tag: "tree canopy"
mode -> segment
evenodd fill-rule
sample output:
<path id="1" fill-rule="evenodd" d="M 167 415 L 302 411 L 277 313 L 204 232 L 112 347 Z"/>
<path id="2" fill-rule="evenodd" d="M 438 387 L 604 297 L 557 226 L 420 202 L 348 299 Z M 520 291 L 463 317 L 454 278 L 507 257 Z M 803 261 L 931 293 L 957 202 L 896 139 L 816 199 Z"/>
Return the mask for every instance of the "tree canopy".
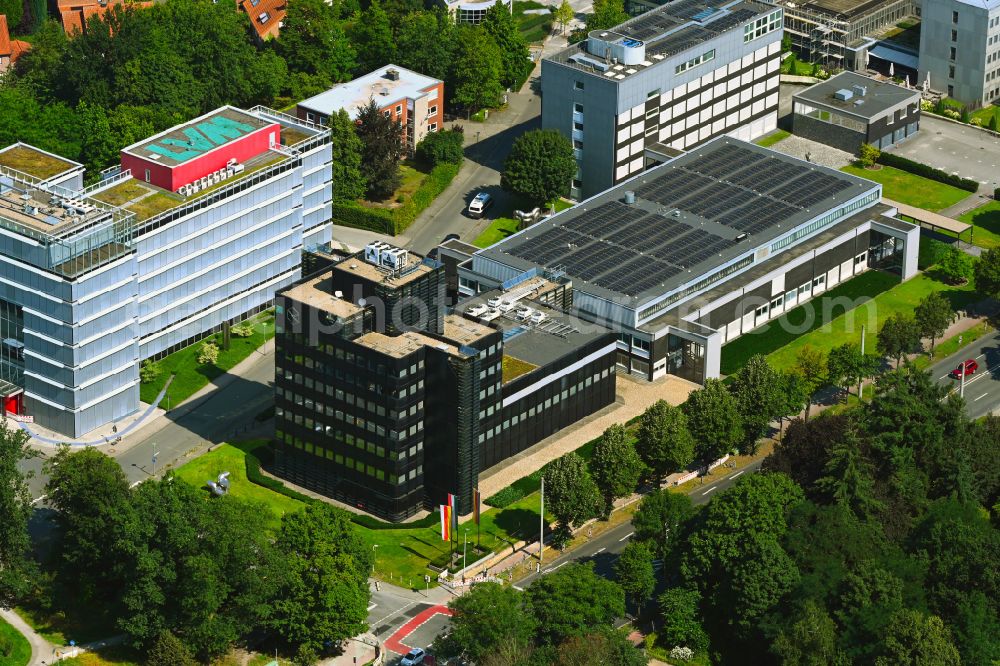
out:
<path id="1" fill-rule="evenodd" d="M 694 439 L 696 448 L 696 456 L 700 461 L 708 463 L 734 451 L 744 436 L 743 426 L 736 400 L 721 380 L 711 378 L 706 380 L 702 389 L 691 392 L 682 407 L 687 418 L 688 427 Z"/>
<path id="2" fill-rule="evenodd" d="M 381 201 L 392 195 L 400 185 L 399 161 L 403 154 L 402 129 L 400 121 L 384 114 L 373 98 L 360 109 L 357 118 L 357 132 L 361 142 L 361 163 L 360 167 L 366 187 L 365 195 L 369 200 Z"/>
<path id="3" fill-rule="evenodd" d="M 687 417 L 682 409 L 672 406 L 664 400 L 658 400 L 645 410 L 640 418 L 636 448 L 641 459 L 659 482 L 670 473 L 684 470 L 695 458 L 695 442 L 688 428 Z"/>
<path id="4" fill-rule="evenodd" d="M 605 516 L 609 515 L 615 499 L 628 496 L 635 490 L 644 468 L 643 462 L 636 452 L 634 444 L 623 426 L 616 424 L 607 429 L 595 447 L 590 463 L 591 472 L 597 486 L 603 497 Z"/>
<path id="5" fill-rule="evenodd" d="M 500 184 L 504 189 L 524 196 L 534 203 L 544 205 L 551 202 L 556 198 L 568 194 L 571 180 L 578 170 L 571 142 L 557 130 L 542 129 L 528 131 L 515 139 L 505 162 Z"/>
<path id="6" fill-rule="evenodd" d="M 21 463 L 34 455 L 27 443 L 30 437 L 20 428 L 10 428 L 5 418 L 0 424 L 0 516 L 4 516 L 0 523 L 0 604 L 11 604 L 25 595 L 31 587 L 34 570 L 34 563 L 29 557 L 30 542 L 28 524 L 32 511 L 32 500 L 25 475 L 19 467 Z"/>

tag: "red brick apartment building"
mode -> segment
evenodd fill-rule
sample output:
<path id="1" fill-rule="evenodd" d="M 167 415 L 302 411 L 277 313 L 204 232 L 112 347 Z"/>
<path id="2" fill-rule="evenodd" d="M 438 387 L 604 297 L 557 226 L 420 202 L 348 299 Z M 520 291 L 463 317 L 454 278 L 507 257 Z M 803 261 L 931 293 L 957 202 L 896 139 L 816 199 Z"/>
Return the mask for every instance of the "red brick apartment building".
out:
<path id="1" fill-rule="evenodd" d="M 444 86 L 443 81 L 391 64 L 352 81 L 338 85 L 318 95 L 298 103 L 296 113 L 299 119 L 323 125 L 327 124 L 330 116 L 343 108 L 355 120 L 360 109 L 374 99 L 383 113 L 401 123 L 408 153 L 412 155 L 416 146 L 427 133 L 437 131 L 443 124 Z"/>

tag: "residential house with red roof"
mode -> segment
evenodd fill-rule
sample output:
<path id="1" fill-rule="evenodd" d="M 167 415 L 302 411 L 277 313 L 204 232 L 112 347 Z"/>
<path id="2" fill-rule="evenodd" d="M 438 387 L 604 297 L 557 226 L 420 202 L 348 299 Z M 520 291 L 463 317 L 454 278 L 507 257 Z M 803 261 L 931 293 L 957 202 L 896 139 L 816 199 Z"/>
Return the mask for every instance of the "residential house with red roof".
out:
<path id="1" fill-rule="evenodd" d="M 0 75 L 10 69 L 21 55 L 31 49 L 29 43 L 21 40 L 12 40 L 9 33 L 7 19 L 6 15 L 0 14 Z"/>
<path id="2" fill-rule="evenodd" d="M 287 11 L 287 0 L 240 0 L 239 5 L 250 18 L 252 26 L 258 38 L 261 42 L 278 37 Z"/>

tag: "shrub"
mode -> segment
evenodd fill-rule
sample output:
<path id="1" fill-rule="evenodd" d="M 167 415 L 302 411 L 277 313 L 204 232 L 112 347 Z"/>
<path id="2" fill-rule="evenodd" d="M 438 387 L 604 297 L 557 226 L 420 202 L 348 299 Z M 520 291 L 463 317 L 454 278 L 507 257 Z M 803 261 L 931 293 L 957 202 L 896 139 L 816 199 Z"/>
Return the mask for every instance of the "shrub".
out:
<path id="1" fill-rule="evenodd" d="M 947 184 L 969 192 L 976 192 L 979 185 L 977 181 L 960 177 L 893 153 L 881 153 L 877 159 L 878 163 L 896 168 L 926 178 Z"/>
<path id="2" fill-rule="evenodd" d="M 242 338 L 248 338 L 252 336 L 255 331 L 251 325 L 245 323 L 244 324 L 240 324 L 231 327 L 230 331 L 232 335 Z"/>
<path id="3" fill-rule="evenodd" d="M 998 118 L 996 113 L 994 112 L 990 117 L 988 125 L 989 129 L 994 132 L 998 131 Z"/>
<path id="4" fill-rule="evenodd" d="M 879 159 L 881 152 L 875 145 L 864 143 L 860 145 L 858 153 L 858 160 L 862 167 L 871 168 Z"/>
<path id="5" fill-rule="evenodd" d="M 947 283 L 954 284 L 960 284 L 965 282 L 972 278 L 974 266 L 972 257 L 954 246 L 950 246 L 941 258 L 938 264 L 938 270 Z"/>
<path id="6" fill-rule="evenodd" d="M 973 118 L 969 121 L 969 125 L 970 124 L 977 127 L 983 127 L 984 124 L 982 119 L 978 118 Z"/>
<path id="7" fill-rule="evenodd" d="M 967 108 L 963 107 L 960 113 L 960 118 L 961 122 L 968 123 L 970 122 L 970 114 Z"/>
<path id="8" fill-rule="evenodd" d="M 998 187 L 994 189 L 993 196 L 995 200 L 1000 200 L 1000 187 Z"/>
<path id="9" fill-rule="evenodd" d="M 926 111 L 934 111 L 935 107 L 933 103 L 927 100 L 922 100 L 920 104 L 921 106 L 921 110 Z"/>
<path id="10" fill-rule="evenodd" d="M 146 360 L 141 363 L 139 374 L 141 383 L 146 384 L 155 382 L 161 374 L 161 367 L 156 363 L 149 360 Z"/>
<path id="11" fill-rule="evenodd" d="M 961 114 L 957 111 L 950 109 L 944 109 L 942 113 L 943 116 L 956 120 L 961 120 Z"/>
<path id="12" fill-rule="evenodd" d="M 670 658 L 675 660 L 684 661 L 691 661 L 694 657 L 694 652 L 690 648 L 682 646 L 674 646 L 670 652 Z"/>
<path id="13" fill-rule="evenodd" d="M 9 635 L 0 633 L 0 657 L 9 657 L 13 654 L 14 648 L 14 641 Z"/>
<path id="14" fill-rule="evenodd" d="M 948 244 L 931 238 L 922 238 L 920 242 L 918 260 L 918 269 L 925 270 L 931 266 L 939 263 L 950 247 Z"/>
<path id="15" fill-rule="evenodd" d="M 426 135 L 416 147 L 416 157 L 431 167 L 443 163 L 457 164 L 462 162 L 464 155 L 464 129 L 459 125 L 450 130 L 433 132 Z"/>
<path id="16" fill-rule="evenodd" d="M 212 340 L 207 342 L 203 343 L 199 350 L 197 360 L 199 364 L 215 364 L 218 360 L 219 348 Z"/>

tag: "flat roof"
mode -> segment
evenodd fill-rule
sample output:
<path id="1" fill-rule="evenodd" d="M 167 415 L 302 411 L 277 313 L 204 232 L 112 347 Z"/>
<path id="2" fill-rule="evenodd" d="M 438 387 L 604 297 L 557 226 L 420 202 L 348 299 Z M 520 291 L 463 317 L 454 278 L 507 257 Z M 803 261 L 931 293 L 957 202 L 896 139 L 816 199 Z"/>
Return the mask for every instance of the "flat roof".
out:
<path id="1" fill-rule="evenodd" d="M 266 119 L 234 107 L 226 106 L 172 128 L 124 148 L 122 152 L 145 159 L 156 161 L 168 166 L 175 166 L 206 153 L 263 127 L 276 124 L 277 120 Z"/>
<path id="2" fill-rule="evenodd" d="M 491 260 L 523 272 L 538 267 L 558 269 L 573 281 L 575 289 L 633 307 L 676 289 L 768 243 L 832 209 L 880 188 L 876 183 L 723 135 L 479 252 L 475 258 Z M 624 203 L 626 192 L 634 193 L 635 203 Z"/>
<path id="3" fill-rule="evenodd" d="M 794 99 L 838 109 L 852 115 L 868 118 L 876 116 L 901 104 L 918 101 L 921 94 L 919 90 L 908 89 L 893 83 L 880 81 L 852 72 L 846 71 L 819 83 L 813 85 L 795 94 Z M 853 95 L 847 100 L 836 99 L 835 94 L 842 90 L 850 91 Z M 863 86 L 866 90 L 865 95 L 859 95 L 854 86 Z"/>
<path id="4" fill-rule="evenodd" d="M 82 166 L 78 163 L 55 155 L 29 145 L 21 143 L 17 143 L 0 150 L 0 166 L 7 167 L 42 180 L 48 179 L 54 176 Z"/>
<path id="5" fill-rule="evenodd" d="M 199 199 L 215 191 L 239 181 L 256 172 L 287 159 L 292 159 L 288 155 L 271 150 L 267 150 L 243 162 L 244 170 L 223 181 L 185 197 L 136 178 L 128 178 L 91 195 L 93 199 L 133 212 L 136 222 L 141 222 L 163 212 Z"/>
<path id="6" fill-rule="evenodd" d="M 426 89 L 442 82 L 397 65 L 390 64 L 351 81 L 340 84 L 324 92 L 300 102 L 296 105 L 327 116 L 343 108 L 353 119 L 357 117 L 359 109 L 368 103 L 369 99 L 375 99 L 380 108 L 404 98 L 420 98 Z M 395 80 L 388 78 L 388 70 L 395 70 L 399 77 Z"/>
<path id="7" fill-rule="evenodd" d="M 896 208 L 899 214 L 912 219 L 919 223 L 955 233 L 959 235 L 971 229 L 971 225 L 940 214 L 905 204 L 883 197 L 882 202 L 887 205 Z"/>
<path id="8" fill-rule="evenodd" d="M 490 335 L 497 331 L 490 327 L 473 320 L 457 314 L 449 314 L 444 316 L 444 337 L 455 342 L 460 345 L 469 345 Z"/>
<path id="9" fill-rule="evenodd" d="M 347 319 L 361 312 L 362 308 L 342 298 L 335 296 L 332 287 L 331 271 L 328 270 L 319 275 L 293 285 L 284 291 L 283 295 L 298 302 L 324 312 L 331 314 L 340 319 Z"/>
<path id="10" fill-rule="evenodd" d="M 689 50 L 722 34 L 738 28 L 759 16 L 773 11 L 775 6 L 752 0 L 675 0 L 640 15 L 605 31 L 609 37 L 637 40 L 645 45 L 645 62 L 634 65 L 617 64 L 606 72 L 597 72 L 590 66 L 570 59 L 578 55 L 593 59 L 601 57 L 588 52 L 586 40 L 545 58 L 591 73 L 614 80 L 624 78 L 647 67 L 656 66 L 662 60 Z"/>
<path id="11" fill-rule="evenodd" d="M 400 286 L 408 283 L 434 270 L 432 267 L 422 261 L 422 257 L 408 251 L 408 260 L 406 265 L 399 274 L 395 274 L 385 269 L 365 261 L 362 252 L 338 262 L 335 266 L 340 270 L 373 282 L 389 284 L 393 286 Z"/>
<path id="12" fill-rule="evenodd" d="M 85 197 L 77 199 L 54 193 L 46 189 L 17 180 L 7 181 L 0 179 L 0 218 L 49 235 L 57 236 L 66 231 L 106 220 L 110 221 L 113 217 L 112 211 Z"/>
<path id="13" fill-rule="evenodd" d="M 835 16 L 844 19 L 850 19 L 877 9 L 885 5 L 891 4 L 897 0 L 807 0 L 803 2 L 784 0 L 778 4 L 800 13 L 804 10 L 811 10 Z"/>
<path id="14" fill-rule="evenodd" d="M 581 347 L 609 333 L 609 329 L 597 324 L 587 322 L 566 313 L 525 298 L 518 301 L 515 310 L 490 320 L 490 324 L 497 326 L 503 331 L 503 354 L 539 367 L 544 367 Z M 464 312 L 475 306 L 484 304 L 490 299 L 508 292 L 497 289 L 476 296 L 461 303 L 459 309 Z M 516 320 L 516 309 L 526 306 L 545 315 L 545 320 L 539 324 Z"/>
<path id="15" fill-rule="evenodd" d="M 463 356 L 457 346 L 418 332 L 405 332 L 399 335 L 391 336 L 376 332 L 369 332 L 355 339 L 353 342 L 394 358 L 403 358 L 413 353 L 423 347 L 431 347 L 455 356 Z"/>

